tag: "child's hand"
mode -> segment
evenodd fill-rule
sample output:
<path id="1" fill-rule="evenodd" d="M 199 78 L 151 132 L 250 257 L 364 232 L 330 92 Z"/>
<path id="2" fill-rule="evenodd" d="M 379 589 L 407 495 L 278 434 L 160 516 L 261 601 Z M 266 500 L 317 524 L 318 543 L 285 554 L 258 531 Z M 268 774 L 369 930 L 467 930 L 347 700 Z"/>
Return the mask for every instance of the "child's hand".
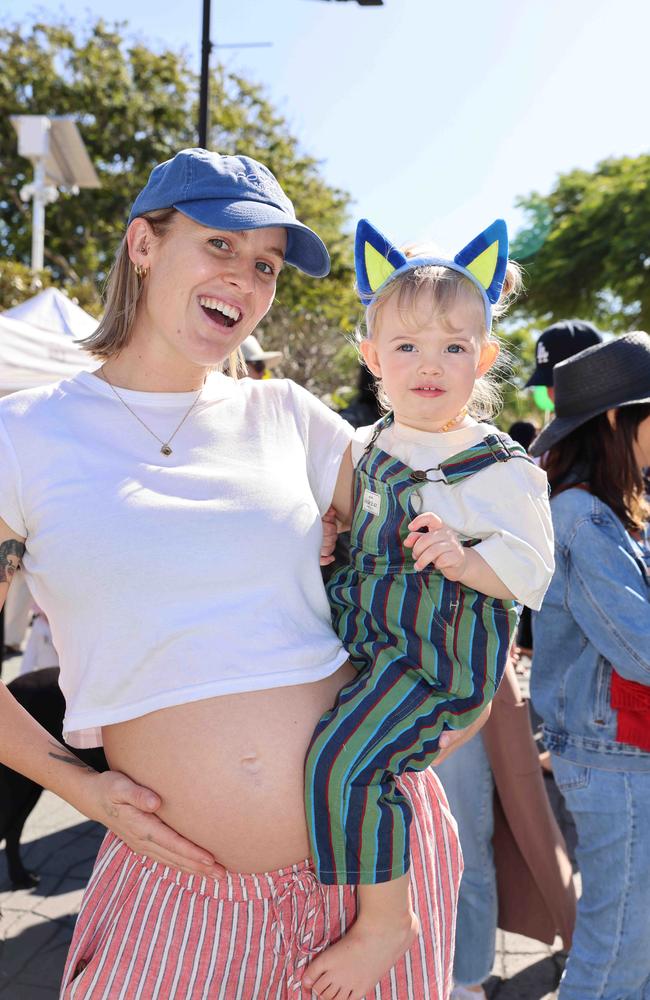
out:
<path id="1" fill-rule="evenodd" d="M 439 751 L 431 766 L 436 767 L 449 757 L 454 751 L 467 742 L 483 727 L 490 717 L 493 703 L 489 703 L 476 720 L 467 729 L 458 731 L 446 730 L 441 734 L 439 742 Z"/>
<path id="2" fill-rule="evenodd" d="M 466 550 L 461 544 L 456 533 L 441 521 L 437 515 L 429 512 L 420 514 L 408 525 L 410 532 L 404 543 L 406 547 L 412 548 L 412 553 L 415 560 L 415 569 L 423 570 L 427 565 L 431 565 L 449 579 L 454 581 L 461 578 L 466 568 Z"/>
<path id="3" fill-rule="evenodd" d="M 338 535 L 338 529 L 336 513 L 333 506 L 330 506 L 322 517 L 323 535 L 320 553 L 320 565 L 325 566 L 331 564 L 334 560 L 333 552 L 335 548 Z"/>

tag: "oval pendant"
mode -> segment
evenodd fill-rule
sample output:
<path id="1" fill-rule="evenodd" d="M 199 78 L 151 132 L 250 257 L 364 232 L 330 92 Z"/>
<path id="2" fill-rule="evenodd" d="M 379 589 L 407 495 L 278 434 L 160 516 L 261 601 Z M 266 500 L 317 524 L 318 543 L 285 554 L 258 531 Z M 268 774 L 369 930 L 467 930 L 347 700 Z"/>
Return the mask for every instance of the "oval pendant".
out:
<path id="1" fill-rule="evenodd" d="M 168 443 L 164 443 L 160 450 L 163 455 L 168 456 L 172 454 L 172 450 Z"/>

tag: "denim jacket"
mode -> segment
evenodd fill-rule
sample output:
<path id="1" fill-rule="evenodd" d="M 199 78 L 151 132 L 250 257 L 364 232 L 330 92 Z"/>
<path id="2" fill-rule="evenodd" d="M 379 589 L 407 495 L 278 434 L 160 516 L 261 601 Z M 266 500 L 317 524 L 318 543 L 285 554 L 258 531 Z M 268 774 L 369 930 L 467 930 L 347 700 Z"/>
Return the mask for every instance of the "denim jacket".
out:
<path id="1" fill-rule="evenodd" d="M 531 679 L 531 698 L 544 723 L 544 738 L 548 749 L 574 763 L 612 770 L 650 771 L 650 753 L 616 741 L 616 711 L 609 705 L 612 665 L 622 677 L 650 686 L 650 580 L 645 563 L 649 552 L 629 535 L 610 507 L 581 488 L 570 488 L 553 498 L 551 506 L 555 535 L 556 570 L 540 611 L 534 617 L 534 655 Z"/>

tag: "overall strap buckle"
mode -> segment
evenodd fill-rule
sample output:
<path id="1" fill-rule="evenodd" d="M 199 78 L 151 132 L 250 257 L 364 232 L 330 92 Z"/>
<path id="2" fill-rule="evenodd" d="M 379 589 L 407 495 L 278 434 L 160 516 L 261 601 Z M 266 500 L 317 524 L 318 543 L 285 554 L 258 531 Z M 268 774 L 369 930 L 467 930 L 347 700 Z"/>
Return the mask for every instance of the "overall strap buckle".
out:
<path id="1" fill-rule="evenodd" d="M 483 440 L 483 445 L 488 448 L 494 457 L 498 462 L 508 462 L 513 455 L 511 449 L 508 445 L 508 441 L 497 434 L 489 434 Z"/>
<path id="2" fill-rule="evenodd" d="M 443 465 L 439 465 L 423 470 L 412 470 L 410 477 L 413 482 L 420 484 L 427 482 L 435 483 L 436 482 L 442 482 L 446 485 L 449 485 L 444 469 Z M 440 473 L 440 478 L 431 478 L 428 473 Z"/>
<path id="3" fill-rule="evenodd" d="M 393 422 L 394 418 L 393 412 L 391 410 L 378 420 L 374 425 L 373 432 L 369 441 L 364 450 L 363 454 L 366 455 L 370 452 L 380 434 Z"/>
<path id="4" fill-rule="evenodd" d="M 524 448 L 505 435 L 490 433 L 482 440 L 468 449 L 446 460 L 441 466 L 439 471 L 445 476 L 448 485 L 452 485 L 469 477 L 476 474 L 496 462 L 505 463 L 514 458 L 521 458 L 531 461 Z"/>

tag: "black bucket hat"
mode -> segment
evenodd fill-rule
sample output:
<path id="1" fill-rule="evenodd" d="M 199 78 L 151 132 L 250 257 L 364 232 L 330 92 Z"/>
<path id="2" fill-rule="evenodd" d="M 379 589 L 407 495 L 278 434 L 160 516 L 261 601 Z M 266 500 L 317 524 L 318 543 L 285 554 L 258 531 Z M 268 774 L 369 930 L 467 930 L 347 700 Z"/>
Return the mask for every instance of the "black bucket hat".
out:
<path id="1" fill-rule="evenodd" d="M 529 455 L 539 456 L 594 417 L 610 409 L 642 403 L 650 403 L 650 336 L 644 332 L 633 332 L 603 344 L 592 346 L 556 366 L 554 370 L 555 410 L 556 416 L 538 436 L 529 448 Z"/>

